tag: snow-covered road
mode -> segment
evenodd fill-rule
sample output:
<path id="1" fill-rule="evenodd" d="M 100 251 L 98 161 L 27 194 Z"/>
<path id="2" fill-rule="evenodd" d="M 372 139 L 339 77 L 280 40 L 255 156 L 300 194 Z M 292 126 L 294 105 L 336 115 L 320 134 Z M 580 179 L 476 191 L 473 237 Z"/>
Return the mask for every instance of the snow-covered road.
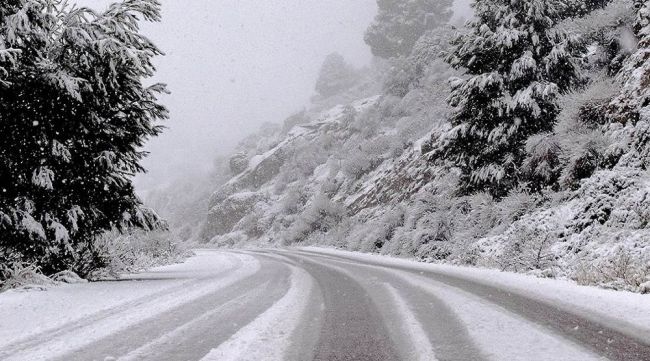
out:
<path id="1" fill-rule="evenodd" d="M 115 282 L 68 285 L 53 288 L 46 292 L 11 292 L 0 294 L 0 360 L 8 360 L 401 360 L 650 360 L 650 296 L 581 287 L 566 282 L 541 279 L 492 271 L 422 264 L 410 261 L 314 248 L 288 250 L 225 251 L 203 250 L 183 264 L 159 268 Z"/>

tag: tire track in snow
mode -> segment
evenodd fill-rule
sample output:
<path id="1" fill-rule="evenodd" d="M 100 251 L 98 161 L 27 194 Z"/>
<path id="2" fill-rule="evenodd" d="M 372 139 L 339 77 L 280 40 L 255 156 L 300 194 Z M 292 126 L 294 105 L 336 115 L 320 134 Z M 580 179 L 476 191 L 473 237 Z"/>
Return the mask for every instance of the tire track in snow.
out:
<path id="1" fill-rule="evenodd" d="M 497 305 L 471 294 L 428 279 L 399 271 L 395 271 L 397 276 L 406 282 L 444 300 L 454 307 L 456 313 L 466 324 L 469 334 L 490 359 L 496 361 L 502 360 L 517 361 L 594 361 L 607 359 L 595 354 L 590 350 L 543 327 L 527 320 Z"/>
<path id="2" fill-rule="evenodd" d="M 89 359 L 87 355 L 74 355 L 70 353 L 87 347 L 108 337 L 122 334 L 124 330 L 137 324 L 154 323 L 159 315 L 203 299 L 208 299 L 223 289 L 255 275 L 261 269 L 258 260 L 250 259 L 234 272 L 205 285 L 195 284 L 193 289 L 181 289 L 173 293 L 160 295 L 160 298 L 153 300 L 136 302 L 132 307 L 121 309 L 115 314 L 102 314 L 99 320 L 90 319 L 85 322 L 78 322 L 63 328 L 52 334 L 48 333 L 36 339 L 31 339 L 25 343 L 17 344 L 12 348 L 0 349 L 0 359 L 7 361 L 19 361 L 28 360 L 33 361 L 51 359 L 65 355 L 64 360 L 71 360 L 75 358 L 84 360 Z"/>
<path id="3" fill-rule="evenodd" d="M 426 356 L 434 359 L 436 354 L 440 360 L 482 361 L 486 359 L 470 337 L 465 325 L 447 305 L 441 300 L 405 283 L 386 269 L 309 254 L 302 254 L 305 258 L 323 264 L 324 266 L 338 269 L 345 273 L 362 285 L 374 300 L 383 316 L 386 325 L 403 325 L 405 317 L 401 314 L 390 311 L 396 309 L 394 299 L 385 289 L 385 284 L 390 284 L 402 297 L 407 296 L 410 312 L 422 327 L 425 333 L 424 338 L 434 349 Z M 401 327 L 389 327 L 389 331 L 403 360 L 418 359 L 415 350 L 420 346 L 413 345 L 413 341 L 402 332 Z"/>
<path id="4" fill-rule="evenodd" d="M 410 309 L 407 303 L 399 294 L 395 288 L 388 283 L 384 283 L 384 286 L 393 299 L 393 302 L 396 307 L 396 311 L 402 320 L 404 321 L 401 328 L 411 341 L 412 351 L 409 360 L 418 361 L 437 361 L 433 349 L 434 349 L 426 335 L 422 325 L 420 323 Z"/>
<path id="5" fill-rule="evenodd" d="M 200 359 L 214 347 L 228 338 L 257 315 L 262 312 L 284 293 L 288 284 L 289 269 L 281 266 L 255 261 L 261 267 L 252 275 L 242 278 L 226 287 L 221 287 L 216 291 L 174 308 L 158 316 L 133 325 L 117 333 L 112 334 L 60 358 L 61 361 L 97 359 L 101 360 L 107 357 L 118 357 L 129 355 L 132 359 L 157 360 Z M 232 299 L 239 299 L 240 303 L 233 303 Z M 183 327 L 190 323 L 193 327 Z M 176 337 L 167 337 L 172 334 Z"/>
<path id="6" fill-rule="evenodd" d="M 577 314 L 556 305 L 528 297 L 526 295 L 463 277 L 424 269 L 413 268 L 395 264 L 389 264 L 367 259 L 360 259 L 348 256 L 327 254 L 314 251 L 303 250 L 298 252 L 311 255 L 324 256 L 357 264 L 369 265 L 391 270 L 398 270 L 423 277 L 472 294 L 546 328 L 613 361 L 650 361 L 650 342 L 639 338 L 633 334 L 624 333 L 597 321 Z"/>
<path id="7" fill-rule="evenodd" d="M 335 256 L 323 256 L 326 260 L 354 267 L 371 268 L 388 272 L 401 280 L 401 282 L 426 292 L 432 297 L 436 297 L 441 299 L 454 309 L 454 313 L 461 319 L 466 326 L 470 336 L 486 354 L 490 360 L 498 361 L 502 360 L 517 361 L 578 361 L 601 360 L 607 359 L 565 337 L 560 334 L 532 322 L 496 304 L 475 295 L 454 287 L 411 272 L 407 272 L 374 265 L 366 265 L 345 259 L 339 259 Z M 310 255 L 317 258 L 321 255 Z"/>
<path id="8" fill-rule="evenodd" d="M 239 328 L 238 322 L 228 322 L 230 316 L 248 311 L 247 306 L 263 297 L 268 297 L 271 284 L 270 279 L 266 282 L 245 291 L 240 295 L 231 298 L 226 302 L 162 335 L 154 340 L 123 356 L 118 358 L 119 361 L 130 361 L 151 359 L 162 360 L 173 360 L 177 358 L 189 358 L 190 354 L 201 355 L 201 351 L 193 344 L 192 350 L 188 350 L 184 341 L 196 342 L 197 337 L 201 337 L 201 343 L 206 344 L 206 335 L 220 325 L 232 325 Z M 221 327 L 220 331 L 222 334 L 226 327 Z M 207 345 L 206 351 L 212 345 Z"/>
<path id="9" fill-rule="evenodd" d="M 303 314 L 296 326 L 296 330 L 292 336 L 291 346 L 284 355 L 284 360 L 291 361 L 296 361 L 313 360 L 319 342 L 319 338 L 323 323 L 324 311 L 324 302 L 321 291 L 315 282 L 315 280 L 310 274 L 309 276 L 312 281 L 311 291 L 305 294 L 305 300 L 306 306 L 302 311 Z M 243 252 L 245 254 L 272 259 L 302 269 L 302 264 L 295 261 L 282 255 L 262 250 Z"/>
<path id="10" fill-rule="evenodd" d="M 255 361 L 259 360 L 274 361 L 286 360 L 292 344 L 292 337 L 307 306 L 308 297 L 313 287 L 313 279 L 303 270 L 294 266 L 289 266 L 291 270 L 291 284 L 287 293 L 271 307 L 249 324 L 244 327 L 224 343 L 204 357 L 202 361 Z"/>
<path id="11" fill-rule="evenodd" d="M 384 324 L 388 331 L 395 350 L 402 360 L 425 361 L 436 361 L 435 357 L 430 343 L 420 324 L 399 295 L 390 291 L 397 291 L 389 284 L 374 277 L 366 277 L 358 273 L 345 268 L 316 260 L 312 258 L 308 258 L 310 262 L 337 272 L 361 286 L 370 297 L 382 316 Z"/>
<path id="12" fill-rule="evenodd" d="M 0 347 L 0 356 L 5 356 L 12 353 L 31 348 L 43 343 L 43 339 L 51 339 L 82 328 L 92 323 L 99 322 L 110 317 L 114 317 L 120 314 L 126 314 L 131 309 L 150 303 L 152 299 L 156 299 L 160 297 L 174 293 L 182 294 L 187 292 L 187 287 L 194 287 L 208 280 L 215 280 L 229 273 L 237 270 L 243 266 L 243 262 L 241 258 L 237 258 L 229 257 L 236 260 L 234 264 L 213 274 L 196 279 L 192 279 L 170 287 L 151 293 L 142 296 L 98 311 L 73 321 L 59 326 L 34 333 Z M 130 278 L 125 278 L 123 282 L 131 282 Z M 112 281 L 102 281 L 105 282 L 114 282 Z"/>
<path id="13" fill-rule="evenodd" d="M 396 360 L 400 359 L 379 310 L 363 287 L 347 275 L 322 264 L 288 253 L 280 253 L 298 264 L 313 277 L 323 297 L 323 314 L 322 325 L 313 359 L 317 361 L 347 361 L 351 360 L 368 361 Z"/>

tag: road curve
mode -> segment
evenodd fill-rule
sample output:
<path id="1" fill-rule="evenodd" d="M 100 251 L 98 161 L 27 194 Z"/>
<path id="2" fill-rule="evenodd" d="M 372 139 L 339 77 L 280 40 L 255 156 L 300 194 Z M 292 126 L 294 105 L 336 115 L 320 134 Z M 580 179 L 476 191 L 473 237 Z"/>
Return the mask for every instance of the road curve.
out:
<path id="1" fill-rule="evenodd" d="M 200 270 L 192 270 L 190 265 L 173 274 L 158 273 L 155 280 L 126 280 L 138 288 L 145 282 L 161 282 L 184 275 L 183 283 L 87 316 L 56 327 L 20 337 L 8 344 L 0 343 L 0 360 L 276 360 L 527 360 L 601 360 L 650 361 L 650 340 L 613 329 L 550 304 L 470 279 L 410 267 L 314 251 L 269 249 L 244 251 L 199 251 L 208 266 Z M 211 256 L 216 262 L 228 257 L 232 266 L 210 268 Z"/>

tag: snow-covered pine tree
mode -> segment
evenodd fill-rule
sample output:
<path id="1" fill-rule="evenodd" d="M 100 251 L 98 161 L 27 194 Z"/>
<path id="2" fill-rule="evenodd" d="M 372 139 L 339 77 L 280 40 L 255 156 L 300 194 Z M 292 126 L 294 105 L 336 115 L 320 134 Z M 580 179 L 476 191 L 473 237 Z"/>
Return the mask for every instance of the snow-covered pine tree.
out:
<path id="1" fill-rule="evenodd" d="M 353 86 L 358 81 L 358 77 L 353 67 L 346 62 L 342 55 L 335 52 L 327 56 L 321 68 L 319 77 L 316 84 L 316 91 L 322 96 L 326 98 L 339 94 Z"/>
<path id="2" fill-rule="evenodd" d="M 607 127 L 606 131 L 609 137 L 614 140 L 614 145 L 609 148 L 609 156 L 617 159 L 618 165 L 626 167 L 640 167 L 647 170 L 650 165 L 650 0 L 634 0 L 637 15 L 633 30 L 637 41 L 635 52 L 625 60 L 617 78 L 622 87 L 619 95 L 613 99 L 610 105 L 610 116 L 613 121 Z"/>
<path id="3" fill-rule="evenodd" d="M 378 57 L 389 58 L 409 55 L 419 38 L 428 31 L 447 23 L 453 14 L 451 10 L 453 0 L 377 0 L 378 13 L 374 21 L 367 30 L 365 36 L 365 41 L 371 48 L 373 54 Z"/>
<path id="4" fill-rule="evenodd" d="M 635 0 L 634 3 L 637 10 L 637 17 L 633 29 L 635 35 L 638 41 L 635 52 L 627 59 L 619 74 L 618 79 L 623 85 L 623 89 L 621 93 L 612 103 L 619 115 L 618 117 L 622 122 L 629 121 L 635 121 L 639 119 L 641 110 L 650 106 L 650 1 L 646 0 Z"/>
<path id="5" fill-rule="evenodd" d="M 565 17 L 575 17 L 585 15 L 595 10 L 604 8 L 604 7 L 613 0 L 566 0 L 565 3 L 564 12 L 562 15 Z"/>
<path id="6" fill-rule="evenodd" d="M 142 80 L 155 74 L 152 57 L 162 54 L 154 44 L 139 33 L 139 18 L 157 22 L 160 18 L 160 3 L 156 0 L 128 0 L 112 5 L 103 13 L 70 6 L 63 0 L 11 0 L 0 3 L 0 156 L 0 262 L 27 262 L 36 264 L 49 273 L 71 268 L 83 274 L 99 262 L 93 242 L 97 235 L 114 227 L 154 227 L 158 221 L 153 212 L 145 210 L 134 192 L 131 179 L 134 174 L 143 171 L 139 162 L 146 154 L 139 149 L 147 138 L 155 136 L 162 130 L 157 121 L 167 117 L 167 111 L 157 100 L 158 94 L 166 91 L 162 83 L 145 87 Z"/>
<path id="7" fill-rule="evenodd" d="M 456 68 L 466 69 L 467 77 L 451 79 L 452 93 L 448 101 L 456 110 L 451 120 L 452 128 L 439 139 L 432 139 L 430 158 L 435 161 L 449 161 L 461 170 L 460 191 L 464 193 L 487 191 L 496 197 L 503 197 L 523 180 L 522 164 L 525 154 L 525 143 L 530 136 L 552 130 L 559 110 L 556 101 L 557 96 L 581 82 L 580 70 L 577 61 L 584 48 L 577 37 L 552 29 L 565 13 L 567 4 L 561 0 L 477 0 L 474 5 L 475 19 L 470 24 L 470 31 L 454 39 L 447 61 Z"/>

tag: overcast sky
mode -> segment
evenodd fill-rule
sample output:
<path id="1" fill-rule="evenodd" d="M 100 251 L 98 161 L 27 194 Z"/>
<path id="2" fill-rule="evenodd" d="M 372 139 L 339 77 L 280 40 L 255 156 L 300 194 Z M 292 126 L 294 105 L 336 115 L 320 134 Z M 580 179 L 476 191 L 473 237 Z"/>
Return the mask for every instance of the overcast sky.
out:
<path id="1" fill-rule="evenodd" d="M 163 0 L 163 23 L 142 26 L 143 30 L 167 55 L 157 60 L 158 71 L 157 80 L 168 83 L 172 95 L 162 99 L 171 111 L 171 118 L 166 124 L 169 129 L 161 136 L 149 142 L 147 149 L 152 153 L 144 164 L 151 172 L 139 178 L 137 184 L 141 191 L 153 185 L 163 184 L 178 175 L 193 174 L 195 170 L 208 168 L 217 152 L 227 150 L 265 121 L 281 122 L 288 115 L 303 108 L 311 96 L 320 65 L 327 54 L 337 50 L 350 62 L 359 66 L 367 64 L 370 59 L 370 52 L 363 42 L 363 32 L 376 13 L 376 0 Z M 101 10 L 113 1 L 105 0 L 77 0 L 78 4 L 88 6 Z"/>
<path id="2" fill-rule="evenodd" d="M 331 52 L 338 51 L 351 63 L 359 67 L 368 64 L 371 59 L 370 51 L 363 41 L 363 33 L 377 12 L 376 0 L 163 0 L 163 22 L 154 24 L 143 24 L 143 32 L 155 42 L 167 55 L 156 60 L 158 73 L 155 80 L 167 83 L 172 94 L 163 98 L 163 103 L 171 110 L 171 119 L 165 124 L 168 128 L 161 136 L 150 141 L 146 149 L 152 153 L 143 163 L 150 173 L 137 177 L 136 186 L 140 191 L 165 184 L 180 177 L 197 176 L 209 170 L 216 154 L 229 150 L 241 139 L 255 130 L 264 122 L 278 122 L 307 105 L 323 60 Z M 114 1 L 106 0 L 76 0 L 77 4 L 101 10 Z M 469 0 L 457 0 L 456 8 L 467 13 Z"/>

